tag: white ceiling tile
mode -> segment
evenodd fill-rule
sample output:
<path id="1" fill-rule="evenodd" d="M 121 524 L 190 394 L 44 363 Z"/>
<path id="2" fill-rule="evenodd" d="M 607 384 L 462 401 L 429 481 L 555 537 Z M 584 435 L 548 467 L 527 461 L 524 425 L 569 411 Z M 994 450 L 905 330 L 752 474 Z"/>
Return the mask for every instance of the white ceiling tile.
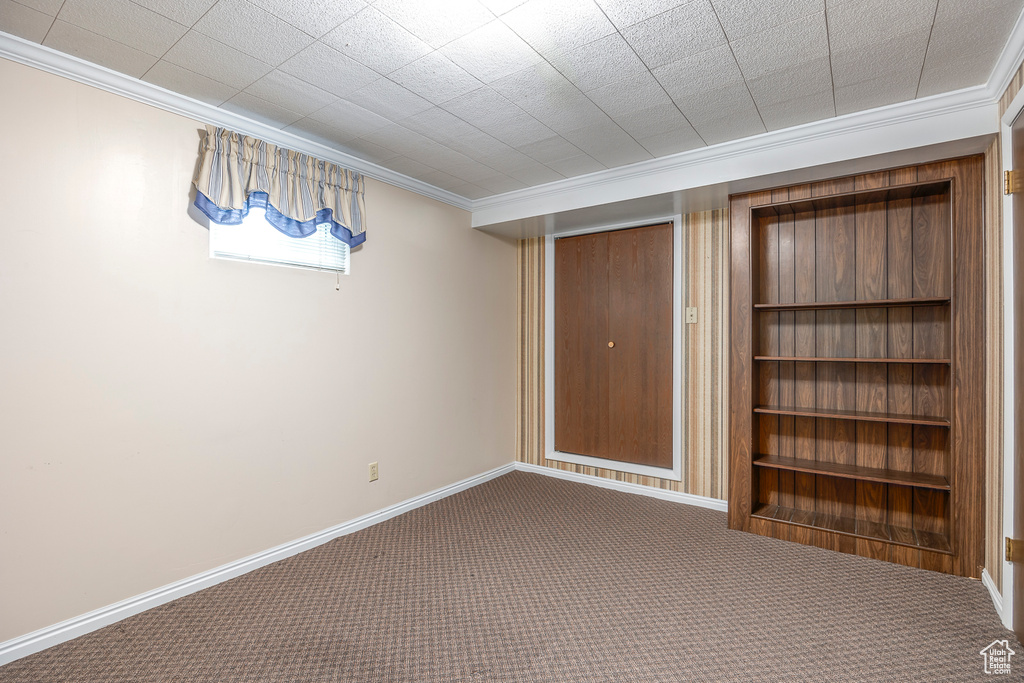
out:
<path id="1" fill-rule="evenodd" d="M 277 66 L 314 42 L 314 38 L 263 9 L 245 0 L 220 0 L 217 4 L 194 25 L 194 29 L 273 66 Z"/>
<path id="2" fill-rule="evenodd" d="M 1021 13 L 1023 0 L 976 0 L 968 3 L 940 2 L 929 44 L 918 95 L 921 97 L 980 84 L 987 81 L 998 56 L 997 51 L 976 49 L 980 45 L 1004 45 L 1014 24 Z"/>
<path id="3" fill-rule="evenodd" d="M 694 0 L 687 4 L 665 12 L 625 29 L 621 33 L 649 68 L 654 69 L 689 55 L 699 53 L 724 44 L 726 39 L 709 0 Z"/>
<path id="4" fill-rule="evenodd" d="M 604 14 L 592 0 L 531 0 L 502 16 L 501 20 L 541 54 L 549 57 L 578 47 L 615 32 L 615 28 Z"/>
<path id="5" fill-rule="evenodd" d="M 302 114 L 269 102 L 245 92 L 240 92 L 220 106 L 225 109 L 248 117 L 266 124 L 282 128 L 291 124 L 302 118 Z"/>
<path id="6" fill-rule="evenodd" d="M 613 82 L 648 73 L 647 68 L 620 34 L 616 32 L 580 47 L 549 58 L 550 63 L 579 88 L 586 92 L 606 85 Z"/>
<path id="7" fill-rule="evenodd" d="M 585 154 L 551 162 L 547 165 L 553 170 L 568 178 L 604 170 L 606 167 L 595 159 Z"/>
<path id="8" fill-rule="evenodd" d="M 692 120 L 694 127 L 708 145 L 713 145 L 754 135 L 765 133 L 765 128 L 760 118 L 754 110 L 742 110 L 737 112 L 720 112 L 718 116 L 714 116 L 703 120 Z"/>
<path id="9" fill-rule="evenodd" d="M 333 121 L 328 122 L 305 117 L 288 126 L 285 130 L 301 135 L 330 146 L 344 145 L 353 139 L 351 131 L 340 126 Z"/>
<path id="10" fill-rule="evenodd" d="M 499 16 L 507 12 L 524 3 L 527 0 L 480 0 L 480 3 L 493 13 L 494 15 Z"/>
<path id="11" fill-rule="evenodd" d="M 43 43 L 47 47 L 66 53 L 125 74 L 139 78 L 157 61 L 156 57 L 113 40 L 58 19 L 52 25 Z"/>
<path id="12" fill-rule="evenodd" d="M 835 89 L 836 114 L 841 115 L 914 99 L 919 78 L 917 73 L 899 74 L 893 73 L 877 78 L 844 85 L 837 85 Z"/>
<path id="13" fill-rule="evenodd" d="M 889 0 L 829 0 L 828 5 L 829 36 L 832 51 L 846 51 L 869 50 L 871 45 L 893 38 L 931 29 L 938 0 L 903 0 L 896 2 Z"/>
<path id="14" fill-rule="evenodd" d="M 372 133 L 391 124 L 390 120 L 350 102 L 344 100 L 340 100 L 310 114 L 310 118 L 320 121 L 331 123 L 352 137 L 361 137 Z"/>
<path id="15" fill-rule="evenodd" d="M 492 83 L 492 87 L 510 101 L 556 132 L 581 128 L 606 122 L 607 116 L 577 88 L 545 61 Z"/>
<path id="16" fill-rule="evenodd" d="M 48 15 L 52 17 L 56 17 L 63 4 L 64 0 L 18 0 L 18 4 L 25 6 Z"/>
<path id="17" fill-rule="evenodd" d="M 736 138 L 765 132 L 765 128 L 754 103 L 745 85 L 739 84 L 723 88 L 694 92 L 684 99 L 676 99 L 677 103 L 685 116 L 709 146 L 730 139 L 728 135 L 735 134 Z"/>
<path id="18" fill-rule="evenodd" d="M 446 144 L 449 140 L 480 133 L 476 128 L 454 115 L 438 107 L 433 107 L 403 119 L 399 122 L 402 126 L 419 133 L 435 141 Z"/>
<path id="19" fill-rule="evenodd" d="M 246 88 L 245 92 L 298 113 L 304 116 L 320 109 L 335 101 L 337 97 L 325 91 L 282 71 L 274 70 Z"/>
<path id="20" fill-rule="evenodd" d="M 624 165 L 651 158 L 650 154 L 631 137 L 609 119 L 603 122 L 563 133 L 564 137 L 587 154 L 608 167 Z"/>
<path id="21" fill-rule="evenodd" d="M 378 79 L 380 75 L 368 67 L 341 53 L 321 42 L 316 42 L 281 65 L 279 69 L 338 96 L 342 97 Z"/>
<path id="22" fill-rule="evenodd" d="M 407 89 L 385 78 L 382 78 L 348 95 L 346 99 L 353 103 L 394 121 L 402 119 L 430 108 L 430 103 Z"/>
<path id="23" fill-rule="evenodd" d="M 734 41 L 741 37 L 771 29 L 804 16 L 825 11 L 825 0 L 711 0 L 726 33 L 730 40 Z"/>
<path id="24" fill-rule="evenodd" d="M 128 0 L 66 0 L 58 16 L 61 20 L 159 58 L 180 38 L 187 32 L 187 27 Z"/>
<path id="25" fill-rule="evenodd" d="M 759 105 L 786 101 L 824 91 L 832 92 L 831 66 L 829 57 L 825 56 L 809 62 L 795 63 L 788 68 L 771 72 L 757 78 L 748 79 L 748 85 L 755 102 Z"/>
<path id="26" fill-rule="evenodd" d="M 419 161 L 403 156 L 398 156 L 388 160 L 386 164 L 388 168 L 397 172 L 411 177 L 418 178 L 435 170 Z"/>
<path id="27" fill-rule="evenodd" d="M 273 67 L 216 40 L 195 31 L 190 31 L 163 56 L 164 60 L 199 74 L 241 90 L 271 71 Z"/>
<path id="28" fill-rule="evenodd" d="M 830 87 L 828 90 L 792 98 L 787 100 L 763 104 L 759 104 L 759 111 L 766 127 L 769 131 L 782 129 L 801 124 L 830 118 L 835 115 L 834 94 Z"/>
<path id="29" fill-rule="evenodd" d="M 611 83 L 603 87 L 588 92 L 587 96 L 609 116 L 614 119 L 638 110 L 644 110 L 663 105 L 673 108 L 672 101 L 663 88 L 650 72 L 646 72 L 628 79 Z"/>
<path id="30" fill-rule="evenodd" d="M 434 48 L 438 48 L 473 31 L 494 19 L 494 15 L 476 0 L 445 0 L 444 7 L 439 7 L 436 3 L 404 0 L 378 0 L 373 6 Z"/>
<path id="31" fill-rule="evenodd" d="M 483 130 L 500 126 L 524 112 L 490 87 L 483 87 L 446 102 L 440 107 L 474 126 Z"/>
<path id="32" fill-rule="evenodd" d="M 446 160 L 438 163 L 438 168 L 470 182 L 476 182 L 481 178 L 494 176 L 496 171 L 482 163 L 468 157 L 462 156 L 462 158 L 457 160 Z"/>
<path id="33" fill-rule="evenodd" d="M 457 177 L 436 169 L 431 169 L 418 176 L 419 179 L 436 187 L 452 186 L 456 186 L 466 181 Z"/>
<path id="34" fill-rule="evenodd" d="M 789 68 L 796 64 L 807 62 L 829 56 L 829 44 L 824 11 L 802 17 L 767 31 L 753 33 L 739 39 L 734 39 L 731 44 L 733 51 L 744 76 L 749 80 L 771 72 Z"/>
<path id="35" fill-rule="evenodd" d="M 685 130 L 677 130 L 638 139 L 642 146 L 655 157 L 662 157 L 702 147 L 706 145 L 693 128 L 688 126 Z"/>
<path id="36" fill-rule="evenodd" d="M 433 52 L 391 73 L 390 78 L 425 99 L 435 104 L 441 103 L 477 89 L 482 85 L 478 80 L 439 52 Z"/>
<path id="37" fill-rule="evenodd" d="M 527 169 L 534 168 L 540 163 L 517 150 L 512 149 L 499 155 L 484 155 L 479 158 L 480 162 L 497 171 L 510 175 L 517 171 L 521 171 Z"/>
<path id="38" fill-rule="evenodd" d="M 691 134 L 696 137 L 689 123 L 675 104 L 671 100 L 661 104 L 645 109 L 628 112 L 612 118 L 618 125 L 635 139 L 639 141 L 662 134 L 677 131 L 682 136 Z"/>
<path id="39" fill-rule="evenodd" d="M 880 78 L 894 74 L 901 81 L 912 76 L 915 80 L 919 78 L 926 54 L 930 29 L 922 29 L 915 33 L 907 34 L 875 43 L 862 50 L 832 50 L 831 64 L 834 81 L 837 87 Z"/>
<path id="40" fill-rule="evenodd" d="M 533 186 L 564 179 L 562 175 L 548 167 L 532 160 L 530 164 L 508 171 L 508 175 L 524 183 L 528 186 Z"/>
<path id="41" fill-rule="evenodd" d="M 218 0 L 130 0 L 133 2 L 186 26 L 191 26 L 198 21 Z"/>
<path id="42" fill-rule="evenodd" d="M 645 20 L 686 3 L 690 0 L 596 0 L 615 26 L 621 29 Z"/>
<path id="43" fill-rule="evenodd" d="M 201 101 L 216 105 L 220 104 L 237 94 L 238 89 L 195 73 L 169 62 L 161 60 L 154 65 L 141 79 L 167 89 Z"/>
<path id="44" fill-rule="evenodd" d="M 517 147 L 518 150 L 539 162 L 548 166 L 551 162 L 578 156 L 583 154 L 582 150 L 560 136 L 554 135 L 550 137 Z"/>
<path id="45" fill-rule="evenodd" d="M 484 178 L 476 178 L 472 181 L 487 190 L 497 194 L 513 191 L 527 187 L 525 183 L 510 177 L 503 174 L 493 176 Z"/>
<path id="46" fill-rule="evenodd" d="M 517 153 L 511 147 L 482 131 L 474 129 L 475 131 L 444 142 L 447 146 L 456 151 L 460 152 L 473 159 L 485 163 L 492 158 Z"/>
<path id="47" fill-rule="evenodd" d="M 653 73 L 669 94 L 678 103 L 698 93 L 719 88 L 744 84 L 743 77 L 728 45 L 723 45 L 699 54 L 687 56 L 654 70 Z"/>
<path id="48" fill-rule="evenodd" d="M 502 22 L 496 20 L 443 47 L 441 51 L 454 62 L 484 83 L 490 83 L 544 59 L 539 54 Z"/>
<path id="49" fill-rule="evenodd" d="M 520 147 L 555 135 L 552 130 L 530 115 L 520 111 L 514 116 L 504 121 L 499 125 L 487 126 L 482 129 L 500 141 L 512 147 Z"/>
<path id="50" fill-rule="evenodd" d="M 353 16 L 368 5 L 364 0 L 251 0 L 257 5 L 310 35 L 318 38 Z"/>
<path id="51" fill-rule="evenodd" d="M 365 140 L 393 150 L 405 156 L 410 156 L 428 149 L 436 149 L 439 145 L 425 136 L 405 128 L 397 123 L 393 123 L 360 137 Z"/>
<path id="52" fill-rule="evenodd" d="M 342 146 L 342 150 L 353 155 L 378 163 L 382 163 L 398 155 L 394 152 L 384 147 L 359 138 L 345 142 Z"/>
<path id="53" fill-rule="evenodd" d="M 485 189 L 471 183 L 465 183 L 454 187 L 446 188 L 454 193 L 468 199 L 480 199 L 494 194 Z"/>
<path id="54" fill-rule="evenodd" d="M 9 0 L 0 0 L 0 31 L 5 32 L 36 43 L 42 42 L 54 20 L 53 16 L 47 14 Z"/>
<path id="55" fill-rule="evenodd" d="M 332 47 L 379 73 L 386 75 L 430 52 L 432 48 L 389 18 L 372 7 L 368 7 L 323 37 L 323 41 Z"/>

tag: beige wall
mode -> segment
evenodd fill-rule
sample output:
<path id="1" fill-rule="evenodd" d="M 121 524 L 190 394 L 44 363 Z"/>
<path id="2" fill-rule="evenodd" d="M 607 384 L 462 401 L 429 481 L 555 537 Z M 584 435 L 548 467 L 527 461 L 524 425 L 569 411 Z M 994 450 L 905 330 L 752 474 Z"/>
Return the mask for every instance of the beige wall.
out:
<path id="1" fill-rule="evenodd" d="M 334 274 L 208 259 L 207 231 L 187 216 L 189 183 L 197 155 L 200 123 L 0 59 L 5 101 L 0 113 L 4 149 L 0 172 L 0 622 L 0 642 L 305 535 L 512 461 L 515 441 L 515 245 L 470 229 L 470 214 L 375 181 L 367 183 L 368 242 L 353 255 L 353 272 L 336 292 Z M 381 479 L 367 483 L 368 462 L 379 460 Z"/>
<path id="2" fill-rule="evenodd" d="M 725 430 L 728 385 L 726 376 L 728 304 L 728 214 L 726 209 L 683 215 L 683 305 L 698 307 L 698 324 L 684 324 L 682 334 L 683 395 L 681 408 L 683 437 L 681 481 L 644 476 L 550 460 L 545 457 L 544 390 L 544 239 L 533 239 L 520 241 L 518 255 L 519 360 L 518 364 L 517 459 L 522 462 L 679 492 L 719 499 L 727 498 L 727 467 L 728 439 Z"/>

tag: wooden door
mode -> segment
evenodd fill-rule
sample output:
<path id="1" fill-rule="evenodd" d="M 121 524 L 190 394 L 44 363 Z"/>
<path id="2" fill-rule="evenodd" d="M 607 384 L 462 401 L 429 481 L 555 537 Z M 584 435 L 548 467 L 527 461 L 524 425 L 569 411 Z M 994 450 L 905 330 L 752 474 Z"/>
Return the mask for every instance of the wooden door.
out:
<path id="1" fill-rule="evenodd" d="M 1014 381 L 1015 397 L 1014 420 L 1015 427 L 1014 508 L 1014 535 L 1019 542 L 1024 536 L 1024 193 L 1018 187 L 1012 196 L 1013 245 L 1013 262 L 1014 282 L 1013 291 L 1009 294 L 1014 313 Z M 1024 565 L 1016 557 L 1013 566 L 1013 628 L 1019 639 L 1024 640 Z M 1019 115 L 1011 126 L 1012 154 L 1012 166 L 1016 174 L 1024 170 L 1024 116 Z"/>
<path id="2" fill-rule="evenodd" d="M 555 244 L 555 447 L 558 451 L 671 469 L 673 462 L 672 434 L 673 320 L 673 224 L 660 225 L 558 239 Z"/>

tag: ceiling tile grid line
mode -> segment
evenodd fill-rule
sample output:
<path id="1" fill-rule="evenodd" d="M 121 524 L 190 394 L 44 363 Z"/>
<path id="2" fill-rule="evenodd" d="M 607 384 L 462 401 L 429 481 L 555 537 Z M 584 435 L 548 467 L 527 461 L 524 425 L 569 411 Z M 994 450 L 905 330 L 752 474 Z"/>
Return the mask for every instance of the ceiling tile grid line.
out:
<path id="1" fill-rule="evenodd" d="M 353 154 L 448 188 L 468 184 L 485 192 L 502 193 L 644 161 L 987 82 L 1020 15 L 1024 0 L 583 0 L 447 0 L 447 5 L 399 0 L 0 0 L 0 30 Z"/>

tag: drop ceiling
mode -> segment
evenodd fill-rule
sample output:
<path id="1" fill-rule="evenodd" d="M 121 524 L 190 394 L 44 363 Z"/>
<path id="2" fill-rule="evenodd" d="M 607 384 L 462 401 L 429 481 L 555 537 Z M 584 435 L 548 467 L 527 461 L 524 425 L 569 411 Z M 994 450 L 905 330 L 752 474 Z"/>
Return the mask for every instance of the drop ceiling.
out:
<path id="1" fill-rule="evenodd" d="M 1020 0 L 352 0 L 0 0 L 0 30 L 320 143 L 472 200 L 895 103 L 904 102 L 985 83 L 1024 5 Z"/>

